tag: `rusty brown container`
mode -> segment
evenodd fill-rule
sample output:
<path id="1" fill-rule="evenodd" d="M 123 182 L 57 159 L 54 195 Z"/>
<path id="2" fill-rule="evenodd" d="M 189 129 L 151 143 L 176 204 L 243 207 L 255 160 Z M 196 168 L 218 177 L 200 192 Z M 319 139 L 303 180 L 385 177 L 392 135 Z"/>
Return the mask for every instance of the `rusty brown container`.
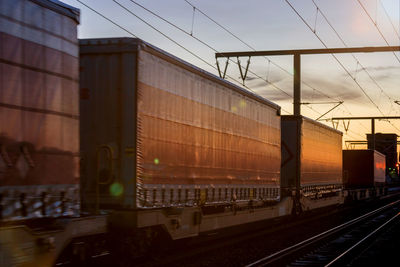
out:
<path id="1" fill-rule="evenodd" d="M 81 129 L 83 161 L 82 197 L 87 209 L 102 208 L 144 208 L 185 205 L 189 206 L 212 203 L 224 203 L 232 201 L 248 201 L 255 198 L 274 200 L 279 200 L 280 172 L 280 125 L 279 106 L 189 64 L 138 39 L 126 38 L 110 39 L 92 39 L 80 41 L 81 71 Z"/>
<path id="2" fill-rule="evenodd" d="M 332 128 L 303 116 L 298 117 L 294 116 L 282 116 L 282 187 L 287 188 L 294 188 L 299 187 L 303 193 L 308 194 L 308 192 L 333 191 L 340 190 L 342 186 L 342 133 Z M 300 166 L 300 174 L 296 173 L 297 166 Z M 300 146 L 300 153 L 297 151 Z"/>
<path id="3" fill-rule="evenodd" d="M 79 207 L 79 136 L 78 59 L 77 26 L 79 22 L 79 10 L 57 1 L 35 0 L 6 0 L 0 2 L 0 175 L 0 201 L 3 207 L 1 214 L 2 219 L 10 219 L 24 217 L 69 214 L 76 214 Z"/>

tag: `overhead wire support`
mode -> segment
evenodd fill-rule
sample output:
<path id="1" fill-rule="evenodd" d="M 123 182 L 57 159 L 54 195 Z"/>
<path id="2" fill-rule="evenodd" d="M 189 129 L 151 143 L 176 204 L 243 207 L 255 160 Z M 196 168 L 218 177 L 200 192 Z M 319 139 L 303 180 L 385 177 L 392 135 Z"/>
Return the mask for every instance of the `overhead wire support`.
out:
<path id="1" fill-rule="evenodd" d="M 193 33 L 194 25 L 195 13 L 196 9 L 194 6 L 193 8 L 192 23 L 192 25 L 190 34 L 192 37 Z"/>
<path id="2" fill-rule="evenodd" d="M 249 55 L 249 59 L 248 59 L 244 74 L 243 73 L 241 63 L 239 57 L 237 57 L 237 61 L 240 73 L 241 79 L 242 77 L 243 84 L 244 86 L 247 75 L 247 73 L 249 68 L 250 62 L 251 57 Z"/>
<path id="3" fill-rule="evenodd" d="M 335 48 L 309 49 L 282 50 L 262 51 L 252 51 L 230 52 L 223 52 L 215 54 L 216 58 L 223 57 L 239 57 L 248 56 L 249 58 L 253 56 L 276 56 L 289 55 L 293 56 L 293 68 L 295 73 L 293 87 L 294 102 L 293 113 L 296 116 L 300 116 L 301 94 L 301 90 L 300 86 L 301 82 L 301 55 L 329 54 L 331 54 L 336 58 L 333 54 L 342 53 L 362 53 L 379 52 L 398 51 L 400 50 L 400 46 L 385 46 L 383 47 L 357 47 Z M 360 84 L 356 80 L 348 71 L 346 68 L 344 68 L 348 73 L 354 80 L 357 85 L 363 90 Z M 367 95 L 374 105 L 380 110 L 378 106 L 373 102 L 371 98 Z M 344 67 L 340 61 L 338 62 Z"/>
<path id="4" fill-rule="evenodd" d="M 222 73 L 220 67 L 219 62 L 220 61 L 216 60 L 216 63 L 219 75 L 220 78 L 225 79 L 226 74 L 229 62 L 229 56 L 226 61 L 224 70 Z"/>
<path id="5" fill-rule="evenodd" d="M 351 77 L 358 87 L 372 104 L 373 104 L 382 115 L 385 115 L 379 107 L 366 92 L 359 82 L 353 77 L 349 71 L 343 64 L 336 56 L 332 54 L 332 56 L 338 63 L 347 74 Z M 314 32 L 311 26 L 297 10 L 288 0 L 284 0 L 289 6 L 297 15 L 309 29 L 313 32 L 316 37 L 326 49 L 327 48 L 329 47 L 327 45 L 318 34 Z M 339 36 L 339 35 L 332 25 L 323 13 L 320 11 L 321 13 L 332 29 L 334 29 L 335 33 Z M 315 6 L 316 5 L 317 7 L 317 5 L 314 0 L 312 0 Z M 344 42 L 344 40 L 340 37 L 339 37 L 342 42 Z M 392 126 L 399 130 L 398 128 L 393 125 Z"/>
<path id="6" fill-rule="evenodd" d="M 343 101 L 340 102 L 336 105 L 330 109 L 326 112 L 316 119 L 316 121 L 318 121 L 323 117 L 329 113 L 333 110 L 335 109 L 342 104 L 343 104 Z"/>

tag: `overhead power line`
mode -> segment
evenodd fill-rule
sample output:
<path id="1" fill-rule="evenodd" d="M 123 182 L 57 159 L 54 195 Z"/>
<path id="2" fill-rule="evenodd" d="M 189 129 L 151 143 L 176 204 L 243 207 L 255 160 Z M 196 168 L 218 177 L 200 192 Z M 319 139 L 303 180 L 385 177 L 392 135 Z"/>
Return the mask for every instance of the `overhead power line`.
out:
<path id="1" fill-rule="evenodd" d="M 175 28 L 187 35 L 193 38 L 208 48 L 214 51 L 215 52 L 219 52 L 218 50 L 202 40 L 193 35 L 194 34 L 185 30 L 168 20 L 164 18 L 160 15 L 154 12 L 135 1 L 134 0 L 130 0 L 132 3 L 147 11 L 149 13 L 153 15 Z M 288 96 L 291 97 L 291 95 L 276 85 L 274 83 L 263 78 L 254 72 L 250 70 L 248 71 L 260 79 L 271 85 L 276 89 Z M 131 10 L 130 10 L 120 3 L 114 0 L 113 1 L 115 2 L 127 11 L 133 15 Z M 237 62 L 236 62 L 231 59 L 229 60 L 237 64 Z"/>
<path id="2" fill-rule="evenodd" d="M 395 34 L 400 41 L 400 36 L 398 31 L 397 31 L 395 26 L 385 7 L 381 0 L 379 0 L 380 4 L 381 5 L 383 10 L 384 10 L 384 12 L 392 27 L 394 32 L 395 32 Z M 400 2 L 399 3 L 400 5 Z"/>
<path id="3" fill-rule="evenodd" d="M 137 36 L 130 31 L 120 25 L 114 21 L 110 19 L 94 9 L 89 6 L 83 2 L 79 0 L 75 0 L 78 2 L 83 5 L 87 8 L 91 10 L 93 12 L 105 19 L 114 25 L 126 32 L 135 38 L 137 38 Z"/>
<path id="4" fill-rule="evenodd" d="M 361 68 L 367 75 L 371 80 L 380 90 L 386 97 L 388 97 L 391 107 L 393 107 L 393 105 L 394 99 L 389 96 L 383 89 L 379 83 L 373 77 L 367 69 L 359 60 L 353 53 L 351 54 L 353 58 L 357 63 L 357 67 L 359 64 Z M 314 5 L 332 30 L 341 42 L 346 48 L 349 48 L 347 44 L 339 33 L 321 9 L 314 0 L 312 0 L 312 1 Z M 396 130 L 400 131 L 396 126 L 389 121 L 389 122 Z M 380 110 L 379 110 L 384 117 L 386 115 Z"/>
<path id="5" fill-rule="evenodd" d="M 390 45 L 388 41 L 383 34 L 378 25 L 373 19 L 360 0 L 356 0 L 364 11 L 368 17 L 379 33 L 382 38 L 389 47 Z M 400 63 L 400 60 L 398 56 L 393 52 L 393 54 L 399 63 Z"/>
<path id="6" fill-rule="evenodd" d="M 384 114 L 377 104 L 376 104 L 361 85 L 345 66 L 343 64 L 333 53 L 332 56 L 337 62 L 341 67 L 348 75 L 354 82 L 367 98 L 376 109 L 383 115 L 385 115 Z M 326 49 L 327 48 L 329 47 L 327 45 L 318 34 L 305 19 L 297 10 L 288 0 L 284 0 L 297 15 L 316 37 Z M 314 0 L 313 3 L 315 4 Z"/>
<path id="7" fill-rule="evenodd" d="M 256 49 L 251 45 L 235 34 L 226 27 L 222 25 L 222 24 L 218 22 L 206 13 L 193 4 L 187 0 L 184 0 L 185 2 L 194 8 L 208 19 L 214 23 L 225 31 L 240 42 L 249 48 L 254 51 L 256 51 Z M 320 94 L 328 98 L 336 101 L 338 103 L 339 99 L 332 97 L 321 91 L 304 81 L 302 81 L 302 83 Z M 290 72 L 284 68 L 267 57 L 264 57 L 267 61 L 287 74 L 293 77 L 293 73 Z"/>
<path id="8" fill-rule="evenodd" d="M 185 47 L 170 37 L 159 30 L 143 19 L 132 12 L 128 12 L 153 29 L 178 46 L 190 54 L 209 66 L 214 69 L 217 70 L 217 68 L 213 65 L 209 63 L 204 59 L 195 53 Z M 75 0 L 86 7 L 98 15 L 110 22 L 114 25 L 123 30 L 132 36 L 136 38 L 140 38 L 124 27 L 117 23 L 101 13 L 80 0 Z M 241 83 L 232 77 L 228 76 L 229 78 L 238 83 Z M 244 86 L 245 88 L 254 93 L 255 93 L 252 89 L 246 86 Z M 289 113 L 289 112 L 282 108 L 281 109 L 281 110 L 287 113 Z M 114 0 L 115 3 L 119 4 L 119 3 Z"/>
<path id="9" fill-rule="evenodd" d="M 205 12 L 197 7 L 187 0 L 183 0 L 189 5 L 212 22 L 221 28 L 233 37 L 243 44 L 251 49 L 251 50 L 256 51 L 256 49 L 251 45 L 235 34 L 226 27 L 222 25 L 222 24 L 218 22 Z M 306 82 L 302 80 L 302 84 L 306 85 L 314 91 L 319 93 L 319 94 L 328 98 L 335 101 L 335 103 L 342 101 L 337 98 L 330 96 L 314 87 Z M 269 75 L 270 65 L 271 64 L 275 66 L 287 74 L 293 77 L 293 73 L 290 72 L 278 64 L 274 62 L 269 58 L 268 57 L 264 57 L 268 62 L 268 71 L 267 75 Z M 342 110 L 352 116 L 353 115 L 345 105 L 342 107 L 346 110 Z M 306 107 L 314 112 L 316 112 L 317 111 L 310 106 L 306 106 Z M 317 114 L 321 115 L 321 112 Z"/>

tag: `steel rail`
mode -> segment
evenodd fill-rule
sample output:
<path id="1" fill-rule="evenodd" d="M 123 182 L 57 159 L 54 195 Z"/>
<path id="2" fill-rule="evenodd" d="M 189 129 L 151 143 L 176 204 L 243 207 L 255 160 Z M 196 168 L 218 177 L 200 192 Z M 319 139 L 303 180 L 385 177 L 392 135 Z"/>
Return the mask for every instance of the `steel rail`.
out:
<path id="1" fill-rule="evenodd" d="M 350 221 L 335 227 L 312 237 L 296 244 L 274 253 L 268 256 L 247 265 L 245 267 L 261 266 L 265 266 L 272 263 L 277 261 L 300 250 L 305 248 L 319 241 L 332 235 L 333 234 L 343 230 L 372 216 L 400 202 L 399 200 L 393 202 L 361 216 L 351 220 Z"/>
<path id="2" fill-rule="evenodd" d="M 384 223 L 366 236 L 351 247 L 338 256 L 330 262 L 329 263 L 325 265 L 325 267 L 332 266 L 336 264 L 346 256 L 350 253 L 352 252 L 367 240 L 379 231 L 386 226 L 400 215 L 400 212 Z"/>

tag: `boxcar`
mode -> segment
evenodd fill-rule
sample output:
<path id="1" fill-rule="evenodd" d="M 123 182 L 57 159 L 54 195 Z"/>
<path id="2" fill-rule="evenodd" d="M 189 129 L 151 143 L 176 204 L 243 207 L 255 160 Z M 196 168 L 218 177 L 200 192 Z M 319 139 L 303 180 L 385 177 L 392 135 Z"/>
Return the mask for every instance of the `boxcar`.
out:
<path id="1" fill-rule="evenodd" d="M 360 188 L 373 187 L 377 185 L 385 185 L 385 171 L 386 167 L 385 162 L 385 156 L 377 151 L 371 150 L 343 150 L 343 161 L 344 181 L 344 185 L 348 188 L 353 188 L 351 189 Z"/>
<path id="2" fill-rule="evenodd" d="M 247 203 L 252 200 L 280 201 L 280 107 L 260 97 L 189 64 L 139 39 L 127 38 L 93 39 L 80 40 L 81 83 L 80 106 L 81 114 L 82 182 L 81 187 L 83 208 L 88 211 L 103 210 L 157 210 L 178 207 L 221 206 L 232 203 Z M 150 216 L 150 211 L 142 225 L 157 224 L 161 220 Z M 139 225 L 142 212 L 132 219 Z M 191 218 L 189 224 L 186 229 L 192 228 Z"/>
<path id="3" fill-rule="evenodd" d="M 79 21 L 79 10 L 57 1 L 34 0 L 28 1 L 0 1 L 0 4 L 0 161 L 0 198 L 2 203 L 1 218 L 9 220 L 24 217 L 34 217 L 48 215 L 77 214 L 79 210 L 79 133 L 78 58 L 77 25 Z"/>
<path id="4" fill-rule="evenodd" d="M 310 197 L 317 197 L 323 195 L 331 194 L 340 191 L 343 185 L 342 178 L 342 133 L 334 129 L 305 117 L 287 116 L 282 116 L 282 187 L 287 188 L 297 188 L 301 190 L 303 196 Z M 295 173 L 298 165 L 300 170 L 299 174 Z M 296 151 L 300 148 L 299 155 Z"/>

